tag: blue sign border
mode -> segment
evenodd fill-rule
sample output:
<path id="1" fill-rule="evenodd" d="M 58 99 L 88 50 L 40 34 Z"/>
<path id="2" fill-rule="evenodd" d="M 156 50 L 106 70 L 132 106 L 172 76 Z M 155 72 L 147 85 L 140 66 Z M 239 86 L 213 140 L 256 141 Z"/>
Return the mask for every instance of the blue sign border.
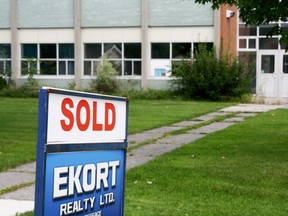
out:
<path id="1" fill-rule="evenodd" d="M 128 99 L 120 97 L 116 97 L 107 95 L 103 95 L 95 94 L 73 91 L 69 91 L 60 89 L 50 88 L 43 88 L 39 90 L 38 119 L 38 128 L 37 147 L 36 170 L 35 202 L 34 210 L 34 214 L 38 216 L 44 215 L 45 184 L 46 162 L 47 154 L 54 153 L 77 152 L 85 151 L 110 150 L 123 150 L 124 158 L 124 166 L 126 166 L 126 153 L 128 144 L 127 140 L 128 122 Z M 126 102 L 126 131 L 125 138 L 123 143 L 95 143 L 79 144 L 73 143 L 69 144 L 47 145 L 47 134 L 48 112 L 48 102 L 50 93 L 59 94 L 70 96 L 76 96 L 86 98 L 90 98 L 110 100 L 121 101 Z M 126 174 L 126 170 L 124 167 L 123 176 L 124 176 L 123 183 L 122 197 L 124 200 L 125 179 Z M 123 199 L 122 204 L 121 215 L 125 214 L 124 213 L 124 201 Z"/>

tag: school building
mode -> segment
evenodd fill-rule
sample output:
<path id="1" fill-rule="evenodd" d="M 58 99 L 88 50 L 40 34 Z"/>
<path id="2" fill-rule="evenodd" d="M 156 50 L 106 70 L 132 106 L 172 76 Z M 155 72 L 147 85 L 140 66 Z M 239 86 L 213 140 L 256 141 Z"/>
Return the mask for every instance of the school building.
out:
<path id="1" fill-rule="evenodd" d="M 88 86 L 105 55 L 118 71 L 118 78 L 126 85 L 136 88 L 142 88 L 165 89 L 170 88 L 169 80 L 173 79 L 171 75 L 171 68 L 185 58 L 193 58 L 193 54 L 200 44 L 215 45 L 218 50 L 230 51 L 231 55 L 247 59 L 255 69 L 255 96 L 266 99 L 284 102 L 288 101 L 288 57 L 285 53 L 285 49 L 278 44 L 279 36 L 275 35 L 271 38 L 266 38 L 266 34 L 273 25 L 257 26 L 247 26 L 239 20 L 237 10 L 224 5 L 218 11 L 213 11 L 210 4 L 200 5 L 191 0 L 60 0 L 0 0 L 0 73 L 5 74 L 8 70 L 12 71 L 12 78 L 18 86 L 22 84 L 28 79 L 24 72 L 31 68 L 37 69 L 37 73 L 34 77 L 43 85 L 58 87 L 65 87 L 74 82 L 78 88 L 84 88 Z M 283 22 L 276 25 L 288 25 Z"/>

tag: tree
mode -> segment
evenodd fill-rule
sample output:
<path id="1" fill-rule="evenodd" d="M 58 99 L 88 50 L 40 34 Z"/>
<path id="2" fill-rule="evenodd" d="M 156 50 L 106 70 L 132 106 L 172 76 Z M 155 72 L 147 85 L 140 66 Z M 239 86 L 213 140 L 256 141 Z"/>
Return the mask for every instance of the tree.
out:
<path id="1" fill-rule="evenodd" d="M 288 19 L 288 0 L 195 0 L 196 3 L 200 3 L 204 4 L 208 3 L 212 3 L 212 8 L 217 9 L 223 4 L 235 5 L 238 9 L 240 13 L 240 18 L 248 25 L 260 25 L 267 24 L 273 22 L 280 22 L 278 21 L 286 22 Z M 269 32 L 268 36 L 276 34 L 281 35 L 280 43 L 284 45 L 288 45 L 288 27 L 276 26 Z"/>

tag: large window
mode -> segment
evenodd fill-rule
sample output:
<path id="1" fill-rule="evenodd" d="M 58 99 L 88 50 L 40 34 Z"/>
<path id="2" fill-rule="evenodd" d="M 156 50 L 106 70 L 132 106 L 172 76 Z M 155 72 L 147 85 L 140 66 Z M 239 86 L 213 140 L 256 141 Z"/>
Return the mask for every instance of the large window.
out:
<path id="1" fill-rule="evenodd" d="M 21 49 L 21 67 L 22 75 L 26 75 L 30 70 L 37 74 L 44 75 L 74 75 L 74 44 L 22 44 Z"/>
<path id="2" fill-rule="evenodd" d="M 97 68 L 101 65 L 103 58 L 107 58 L 112 64 L 114 68 L 118 73 L 119 76 L 126 76 L 141 75 L 141 43 L 88 43 L 84 45 L 84 75 L 97 75 Z"/>
<path id="3" fill-rule="evenodd" d="M 186 42 L 173 42 L 171 43 L 151 43 L 151 76 L 162 77 L 167 77 L 173 75 L 173 72 L 175 68 L 179 66 L 179 65 L 183 59 L 189 59 L 193 58 L 193 56 L 198 49 L 199 46 L 205 44 L 208 48 L 212 50 L 213 48 L 213 43 L 204 43 L 196 42 L 198 43 Z"/>
<path id="4" fill-rule="evenodd" d="M 11 45 L 9 44 L 0 44 L 0 76 L 10 76 L 11 74 Z"/>

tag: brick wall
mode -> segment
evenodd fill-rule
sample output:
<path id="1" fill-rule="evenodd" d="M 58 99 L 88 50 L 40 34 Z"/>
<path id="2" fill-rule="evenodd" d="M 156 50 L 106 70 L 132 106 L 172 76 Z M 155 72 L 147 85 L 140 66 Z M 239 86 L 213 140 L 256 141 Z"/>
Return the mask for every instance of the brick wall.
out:
<path id="1" fill-rule="evenodd" d="M 236 57 L 237 55 L 237 22 L 238 12 L 236 7 L 231 7 L 227 5 L 222 5 L 220 9 L 220 52 L 221 54 L 225 54 L 228 52 L 232 57 Z M 235 13 L 233 17 L 227 18 L 226 15 L 226 11 L 228 10 L 232 11 Z"/>

